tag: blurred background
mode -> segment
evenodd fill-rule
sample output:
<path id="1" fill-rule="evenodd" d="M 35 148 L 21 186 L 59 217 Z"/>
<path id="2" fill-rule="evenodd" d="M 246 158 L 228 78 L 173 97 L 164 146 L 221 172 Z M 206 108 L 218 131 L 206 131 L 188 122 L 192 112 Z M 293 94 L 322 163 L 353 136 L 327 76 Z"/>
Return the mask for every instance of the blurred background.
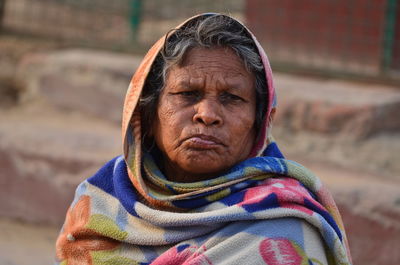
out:
<path id="1" fill-rule="evenodd" d="M 278 108 L 273 134 L 288 158 L 302 163 L 316 173 L 330 189 L 341 211 L 349 238 L 354 264 L 400 265 L 400 139 L 400 1 L 396 0 L 262 0 L 204 0 L 188 1 L 166 0 L 0 0 L 0 231 L 0 264 L 51 264 L 54 256 L 54 243 L 77 184 L 97 171 L 102 164 L 121 153 L 120 127 L 123 99 L 131 77 L 145 53 L 158 38 L 190 16 L 205 12 L 220 12 L 228 14 L 244 22 L 260 41 L 270 58 L 278 95 Z"/>

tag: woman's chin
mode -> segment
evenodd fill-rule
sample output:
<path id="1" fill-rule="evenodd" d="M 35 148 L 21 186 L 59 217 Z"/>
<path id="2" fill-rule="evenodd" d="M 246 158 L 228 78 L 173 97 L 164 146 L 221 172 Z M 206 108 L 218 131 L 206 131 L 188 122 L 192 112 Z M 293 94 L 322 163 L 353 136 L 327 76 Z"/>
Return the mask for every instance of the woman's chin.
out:
<path id="1" fill-rule="evenodd" d="M 219 176 L 224 172 L 230 168 L 230 165 L 218 163 L 217 164 L 215 160 L 200 160 L 202 161 L 197 161 L 190 164 L 187 164 L 180 166 L 185 175 L 191 178 L 193 182 L 196 181 L 205 180 L 215 178 Z"/>

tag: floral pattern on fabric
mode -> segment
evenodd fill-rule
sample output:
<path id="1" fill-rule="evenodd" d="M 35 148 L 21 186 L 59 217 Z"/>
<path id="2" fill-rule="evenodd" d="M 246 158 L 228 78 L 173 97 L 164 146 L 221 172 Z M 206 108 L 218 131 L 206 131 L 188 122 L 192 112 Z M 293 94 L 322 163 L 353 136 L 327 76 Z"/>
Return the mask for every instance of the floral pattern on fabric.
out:
<path id="1" fill-rule="evenodd" d="M 213 265 L 211 261 L 202 253 L 206 251 L 205 245 L 199 248 L 196 246 L 192 246 L 188 244 L 184 244 L 173 248 L 164 253 L 151 263 L 151 265 Z"/>
<path id="2" fill-rule="evenodd" d="M 92 260 L 91 251 L 106 250 L 113 249 L 120 245 L 118 241 L 110 239 L 102 235 L 91 228 L 87 228 L 90 218 L 90 197 L 85 195 L 80 198 L 80 199 L 74 206 L 68 210 L 66 220 L 62 231 L 56 243 L 56 254 L 58 259 L 62 261 L 66 261 L 68 265 L 93 264 Z"/>
<path id="3" fill-rule="evenodd" d="M 296 179 L 288 178 L 270 178 L 262 182 L 259 186 L 249 188 L 245 193 L 243 203 L 240 203 L 241 206 L 248 209 L 252 206 L 259 206 L 260 210 L 264 208 L 265 204 L 263 206 L 262 201 L 266 202 L 266 194 L 270 194 L 268 197 L 270 200 L 269 208 L 280 207 L 299 210 L 309 215 L 313 215 L 313 211 L 303 206 L 305 198 L 310 200 L 314 200 L 307 189 L 302 186 Z"/>
<path id="4" fill-rule="evenodd" d="M 289 240 L 285 239 L 275 239 L 267 238 L 262 241 L 259 246 L 260 255 L 261 255 L 266 264 L 271 265 L 289 265 L 293 264 L 304 265 L 308 264 L 308 259 L 305 254 L 300 251 L 298 247 L 293 243 Z"/>

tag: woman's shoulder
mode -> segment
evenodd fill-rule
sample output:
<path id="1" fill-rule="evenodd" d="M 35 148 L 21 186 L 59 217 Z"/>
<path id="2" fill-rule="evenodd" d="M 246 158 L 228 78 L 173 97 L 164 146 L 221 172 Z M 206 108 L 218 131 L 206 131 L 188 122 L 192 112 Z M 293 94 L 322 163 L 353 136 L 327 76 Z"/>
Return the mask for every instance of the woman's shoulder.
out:
<path id="1" fill-rule="evenodd" d="M 124 159 L 122 155 L 121 155 L 112 159 L 106 163 L 92 176 L 87 179 L 87 182 L 98 187 L 99 188 L 103 189 L 105 191 L 109 191 L 111 187 L 111 183 L 112 183 L 114 179 L 127 174 L 126 164 Z"/>
<path id="2" fill-rule="evenodd" d="M 117 156 L 104 164 L 99 170 L 90 177 L 81 182 L 77 187 L 75 193 L 75 197 L 72 205 L 83 197 L 89 197 L 91 201 L 104 200 L 104 198 L 113 197 L 118 197 L 118 191 L 121 190 L 121 186 L 133 185 L 129 181 L 126 164 L 123 156 Z"/>

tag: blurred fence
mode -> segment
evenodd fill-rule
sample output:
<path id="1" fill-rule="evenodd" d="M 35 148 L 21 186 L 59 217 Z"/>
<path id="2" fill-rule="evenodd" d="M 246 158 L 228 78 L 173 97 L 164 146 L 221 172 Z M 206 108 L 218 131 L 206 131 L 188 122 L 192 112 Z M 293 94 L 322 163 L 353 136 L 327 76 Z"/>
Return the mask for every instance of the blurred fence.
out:
<path id="1" fill-rule="evenodd" d="M 13 32 L 58 39 L 66 43 L 131 51 L 136 50 L 142 51 L 166 32 L 187 18 L 195 14 L 210 11 L 228 13 L 246 22 L 255 33 L 270 56 L 273 66 L 278 69 L 341 75 L 375 77 L 400 81 L 400 0 L 236 0 L 200 0 L 192 1 L 168 0 L 0 0 L 0 16 L 3 32 Z"/>
<path id="2" fill-rule="evenodd" d="M 212 10 L 216 12 L 223 12 L 241 16 L 244 4 L 244 0 L 211 0 L 191 1 L 169 0 L 53 0 L 0 0 L 4 7 L 2 23 L 3 30 L 39 36 L 54 38 L 69 43 L 84 45 L 126 49 L 135 48 L 131 45 L 149 45 L 159 38 L 184 19 L 198 13 L 203 13 Z"/>
<path id="3" fill-rule="evenodd" d="M 281 0 L 248 0 L 246 10 L 247 25 L 255 32 L 277 66 L 287 70 L 296 69 L 329 73 L 346 74 L 400 78 L 400 5 L 398 0 L 305 0 L 298 1 Z"/>

